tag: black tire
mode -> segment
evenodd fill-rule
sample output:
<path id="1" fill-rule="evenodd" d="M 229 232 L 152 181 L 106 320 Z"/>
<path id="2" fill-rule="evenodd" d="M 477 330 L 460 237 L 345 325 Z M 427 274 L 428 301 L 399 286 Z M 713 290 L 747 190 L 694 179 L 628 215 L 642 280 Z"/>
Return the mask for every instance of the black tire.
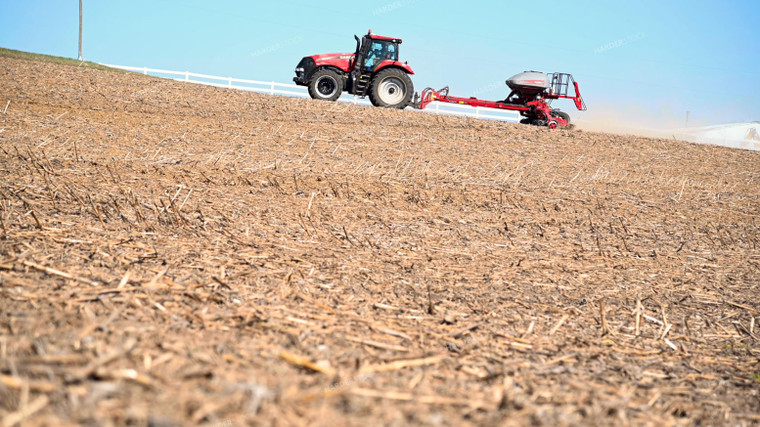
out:
<path id="1" fill-rule="evenodd" d="M 311 98 L 326 101 L 335 101 L 341 96 L 343 87 L 343 80 L 339 73 L 330 69 L 321 69 L 314 73 L 308 85 L 308 91 Z"/>
<path id="2" fill-rule="evenodd" d="M 551 116 L 561 118 L 566 121 L 569 126 L 571 121 L 569 114 L 566 113 L 562 111 L 556 109 L 551 111 Z"/>
<path id="3" fill-rule="evenodd" d="M 410 103 L 414 91 L 412 81 L 408 74 L 401 70 L 396 68 L 390 68 L 379 71 L 374 77 L 370 83 L 369 96 L 371 103 L 375 106 L 381 107 L 403 109 Z"/>

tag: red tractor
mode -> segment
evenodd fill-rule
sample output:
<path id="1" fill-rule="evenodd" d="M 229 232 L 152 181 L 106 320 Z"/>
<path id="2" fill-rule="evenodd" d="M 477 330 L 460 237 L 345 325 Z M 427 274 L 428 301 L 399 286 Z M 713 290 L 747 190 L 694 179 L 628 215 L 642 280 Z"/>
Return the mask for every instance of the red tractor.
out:
<path id="1" fill-rule="evenodd" d="M 296 76 L 293 80 L 298 85 L 307 86 L 310 96 L 314 99 L 335 101 L 345 92 L 362 97 L 369 96 L 371 103 L 376 106 L 403 109 L 410 103 L 414 91 L 410 75 L 414 73 L 408 63 L 399 61 L 399 45 L 403 43 L 401 39 L 375 35 L 370 31 L 360 39 L 356 35 L 356 53 L 339 53 L 307 56 L 300 61 L 295 70 Z"/>

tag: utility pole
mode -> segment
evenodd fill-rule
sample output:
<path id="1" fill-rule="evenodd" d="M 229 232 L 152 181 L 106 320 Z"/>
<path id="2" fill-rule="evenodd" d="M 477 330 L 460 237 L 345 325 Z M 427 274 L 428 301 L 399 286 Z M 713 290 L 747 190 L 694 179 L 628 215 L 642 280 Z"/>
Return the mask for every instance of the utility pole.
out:
<path id="1" fill-rule="evenodd" d="M 82 8 L 82 0 L 79 0 L 79 43 L 78 56 L 78 60 L 83 60 L 82 53 L 82 30 L 83 26 L 82 23 L 83 19 Z"/>

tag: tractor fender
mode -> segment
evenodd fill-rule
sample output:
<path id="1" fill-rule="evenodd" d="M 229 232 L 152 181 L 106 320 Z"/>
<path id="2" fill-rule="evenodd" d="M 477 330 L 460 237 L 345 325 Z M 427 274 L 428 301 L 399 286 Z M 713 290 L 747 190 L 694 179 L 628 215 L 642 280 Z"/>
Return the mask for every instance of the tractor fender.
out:
<path id="1" fill-rule="evenodd" d="M 411 67 L 407 63 L 396 61 L 386 60 L 381 62 L 375 70 L 375 73 L 387 68 L 397 68 L 403 71 L 408 74 L 413 75 L 414 73 Z"/>
<path id="2" fill-rule="evenodd" d="M 346 72 L 338 67 L 331 65 L 323 65 L 315 68 L 313 72 L 311 74 L 319 70 L 326 69 L 330 69 L 338 73 L 339 74 L 344 75 L 347 73 Z"/>
<path id="3" fill-rule="evenodd" d="M 318 71 L 325 69 L 329 69 L 335 72 L 340 76 L 342 80 L 343 86 L 342 90 L 345 90 L 346 83 L 348 76 L 345 71 L 335 66 L 329 65 L 324 65 L 315 68 L 307 78 L 307 81 L 311 81 L 312 76 Z"/>

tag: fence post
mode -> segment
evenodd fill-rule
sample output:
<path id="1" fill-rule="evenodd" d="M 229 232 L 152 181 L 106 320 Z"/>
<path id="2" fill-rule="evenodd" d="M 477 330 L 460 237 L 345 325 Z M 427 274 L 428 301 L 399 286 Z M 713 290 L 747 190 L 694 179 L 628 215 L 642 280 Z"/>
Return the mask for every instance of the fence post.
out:
<path id="1" fill-rule="evenodd" d="M 228 77 L 228 87 L 231 88 L 232 88 L 232 77 Z"/>
<path id="2" fill-rule="evenodd" d="M 186 71 L 185 74 L 185 80 L 186 82 L 189 81 L 189 71 Z"/>
<path id="3" fill-rule="evenodd" d="M 149 74 L 148 73 L 148 68 L 146 67 L 144 67 L 144 71 L 143 69 L 145 75 Z"/>
<path id="4" fill-rule="evenodd" d="M 475 107 L 475 118 L 479 118 L 480 117 L 479 112 L 480 114 L 480 107 Z"/>
<path id="5" fill-rule="evenodd" d="M 270 85 L 270 95 L 274 95 L 275 82 L 272 81 Z"/>

